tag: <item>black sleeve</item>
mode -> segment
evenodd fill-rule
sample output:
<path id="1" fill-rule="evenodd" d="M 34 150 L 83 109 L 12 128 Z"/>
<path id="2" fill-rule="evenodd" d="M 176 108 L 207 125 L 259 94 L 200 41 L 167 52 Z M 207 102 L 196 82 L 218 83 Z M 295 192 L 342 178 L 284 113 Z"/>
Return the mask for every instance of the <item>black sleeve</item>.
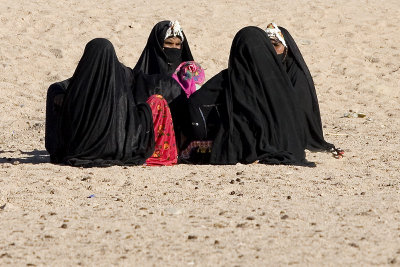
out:
<path id="1" fill-rule="evenodd" d="M 224 70 L 212 78 L 197 91 L 191 95 L 188 101 L 188 108 L 190 119 L 190 123 L 194 140 L 214 140 L 215 136 L 222 125 L 223 121 L 226 116 L 225 92 L 224 88 L 226 87 L 225 83 L 227 79 L 227 70 Z"/>
<path id="2" fill-rule="evenodd" d="M 182 90 L 179 84 L 171 77 L 166 75 L 160 74 L 155 74 L 149 75 L 142 72 L 138 72 L 135 76 L 135 83 L 133 87 L 133 93 L 135 98 L 138 103 L 142 103 L 146 102 L 149 97 L 156 94 L 162 95 L 169 105 L 176 97 L 180 95 Z"/>

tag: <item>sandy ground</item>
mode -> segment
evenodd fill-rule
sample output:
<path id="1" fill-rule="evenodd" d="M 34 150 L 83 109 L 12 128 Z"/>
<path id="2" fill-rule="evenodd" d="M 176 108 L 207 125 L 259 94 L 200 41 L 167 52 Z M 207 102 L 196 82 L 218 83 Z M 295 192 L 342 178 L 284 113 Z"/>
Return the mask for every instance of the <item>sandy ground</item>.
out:
<path id="1" fill-rule="evenodd" d="M 0 265 L 31 266 L 79 265 L 92 266 L 128 265 L 145 266 L 278 266 L 282 265 L 331 266 L 400 265 L 400 152 L 400 98 L 400 5 L 398 0 L 365 0 L 233 1 L 226 0 L 202 1 L 192 4 L 185 1 L 137 1 L 119 0 L 97 1 L 1 0 L 0 9 Z M 104 37 L 111 40 L 121 61 L 130 67 L 134 66 L 154 24 L 162 19 L 179 19 L 189 41 L 194 57 L 205 69 L 208 78 L 226 67 L 232 38 L 239 29 L 250 24 L 265 27 L 271 20 L 286 27 L 297 41 L 315 79 L 327 140 L 346 150 L 345 159 L 337 160 L 324 153 L 308 154 L 308 159 L 317 162 L 316 169 L 287 166 L 243 165 L 229 166 L 119 167 L 82 169 L 50 164 L 44 145 L 45 98 L 48 85 L 71 76 L 87 42 L 96 37 Z M 365 113 L 365 118 L 342 117 L 349 110 Z"/>

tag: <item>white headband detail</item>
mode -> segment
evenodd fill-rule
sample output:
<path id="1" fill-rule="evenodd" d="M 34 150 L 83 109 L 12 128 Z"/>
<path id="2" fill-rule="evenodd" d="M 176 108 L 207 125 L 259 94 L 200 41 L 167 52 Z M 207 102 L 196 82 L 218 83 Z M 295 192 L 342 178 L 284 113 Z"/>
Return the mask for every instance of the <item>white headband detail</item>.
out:
<path id="1" fill-rule="evenodd" d="M 176 21 L 170 21 L 168 31 L 167 29 L 166 34 L 164 40 L 171 37 L 180 37 L 183 43 L 184 39 L 183 32 L 181 26 L 180 27 L 179 21 L 175 20 Z"/>
<path id="2" fill-rule="evenodd" d="M 270 39 L 278 39 L 286 48 L 287 46 L 284 37 L 281 31 L 277 25 L 275 24 L 277 23 L 272 22 L 267 26 L 266 30 L 265 30 L 267 34 Z"/>

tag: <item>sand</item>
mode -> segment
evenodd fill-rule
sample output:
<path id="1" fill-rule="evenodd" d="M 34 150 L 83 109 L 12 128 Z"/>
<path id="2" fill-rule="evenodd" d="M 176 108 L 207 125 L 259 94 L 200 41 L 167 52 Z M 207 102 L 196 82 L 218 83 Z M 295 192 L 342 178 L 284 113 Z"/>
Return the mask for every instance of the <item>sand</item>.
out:
<path id="1" fill-rule="evenodd" d="M 354 0 L 244 1 L 224 0 L 189 2 L 185 1 L 67 0 L 52 1 L 2 0 L 0 4 L 0 181 L 0 265 L 27 266 L 111 266 L 271 266 L 292 265 L 309 266 L 400 265 L 400 136 L 400 89 L 400 6 L 398 0 Z M 317 168 L 285 166 L 245 165 L 228 166 L 120 167 L 83 169 L 50 164 L 44 145 L 45 99 L 48 86 L 72 75 L 86 43 L 97 36 L 111 39 L 121 62 L 134 67 L 154 24 L 162 19 L 179 19 L 189 41 L 194 57 L 206 70 L 207 79 L 226 68 L 232 39 L 240 28 L 250 25 L 264 27 L 272 20 L 288 29 L 297 41 L 316 83 L 326 139 L 345 150 L 345 158 L 338 160 L 325 153 L 308 153 L 308 159 L 317 163 Z M 350 110 L 366 114 L 364 118 L 344 117 Z"/>

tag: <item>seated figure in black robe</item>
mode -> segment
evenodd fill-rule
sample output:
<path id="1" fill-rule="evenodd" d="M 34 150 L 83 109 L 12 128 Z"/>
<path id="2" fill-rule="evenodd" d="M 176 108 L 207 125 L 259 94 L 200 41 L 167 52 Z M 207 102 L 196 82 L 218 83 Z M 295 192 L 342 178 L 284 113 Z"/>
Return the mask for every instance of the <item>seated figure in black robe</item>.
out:
<path id="1" fill-rule="evenodd" d="M 118 165 L 132 165 L 143 164 L 148 157 L 154 152 L 154 133 L 151 108 L 146 104 L 137 102 L 132 92 L 134 85 L 133 71 L 119 62 L 112 44 L 107 39 L 97 38 L 89 42 L 86 46 L 82 57 L 72 77 L 67 81 L 52 85 L 54 90 L 49 90 L 49 94 L 65 89 L 62 101 L 49 97 L 47 116 L 56 116 L 57 125 L 46 125 L 46 147 L 50 154 L 52 162 L 84 167 Z M 49 110 L 49 107 L 56 107 L 57 110 Z"/>
<path id="2" fill-rule="evenodd" d="M 188 135 L 187 127 L 189 120 L 187 108 L 187 101 L 185 93 L 177 82 L 171 78 L 176 69 L 182 62 L 193 61 L 193 59 L 187 38 L 178 21 L 161 21 L 154 26 L 150 34 L 146 45 L 136 65 L 133 70 L 137 83 L 145 85 L 138 86 L 134 93 L 135 97 L 140 101 L 145 101 L 151 94 L 160 94 L 166 99 L 170 108 L 173 119 L 176 138 L 178 149 L 181 150 L 187 145 Z"/>
<path id="3" fill-rule="evenodd" d="M 229 164 L 258 162 L 268 164 L 314 165 L 305 159 L 305 148 L 314 151 L 339 151 L 334 146 L 324 140 L 318 102 L 312 78 L 304 60 L 295 42 L 287 30 L 283 28 L 279 29 L 275 24 L 270 24 L 267 32 L 257 27 L 246 27 L 239 31 L 233 40 L 229 59 L 228 69 L 224 70 L 212 78 L 189 98 L 189 106 L 193 137 L 196 140 L 213 140 L 213 145 L 210 157 L 210 164 Z M 282 37 L 277 39 L 276 32 Z"/>

